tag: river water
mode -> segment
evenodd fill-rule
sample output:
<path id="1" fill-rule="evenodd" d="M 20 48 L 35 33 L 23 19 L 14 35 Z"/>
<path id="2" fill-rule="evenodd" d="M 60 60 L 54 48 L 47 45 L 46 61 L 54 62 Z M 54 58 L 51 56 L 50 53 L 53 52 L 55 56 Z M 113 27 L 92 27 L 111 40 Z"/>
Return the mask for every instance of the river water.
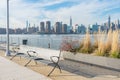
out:
<path id="1" fill-rule="evenodd" d="M 9 36 L 11 37 L 8 39 L 10 39 L 9 43 L 10 41 L 10 44 L 17 43 L 15 44 L 22 45 L 23 44 L 23 40 L 27 40 L 26 46 L 27 45 L 37 47 L 48 48 L 55 49 L 59 49 L 61 43 L 64 38 L 69 38 L 78 40 L 82 40 L 84 36 L 85 35 L 77 34 L 65 34 L 67 35 L 63 34 L 58 35 L 52 34 L 49 35 L 45 34 L 40 35 L 28 34 L 30 35 L 26 34 L 16 35 L 17 34 L 13 34 Z M 6 35 L 0 35 L 0 42 L 6 42 Z"/>

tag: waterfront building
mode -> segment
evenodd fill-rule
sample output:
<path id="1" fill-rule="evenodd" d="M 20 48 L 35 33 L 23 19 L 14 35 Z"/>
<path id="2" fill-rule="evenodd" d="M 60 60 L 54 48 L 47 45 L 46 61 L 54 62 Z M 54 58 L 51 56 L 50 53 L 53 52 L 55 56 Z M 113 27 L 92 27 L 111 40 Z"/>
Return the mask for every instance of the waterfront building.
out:
<path id="1" fill-rule="evenodd" d="M 107 32 L 107 28 L 106 23 L 103 24 L 99 26 L 99 31 L 102 32 L 102 31 Z"/>
<path id="2" fill-rule="evenodd" d="M 26 24 L 26 32 L 28 32 L 28 30 L 29 24 L 27 19 Z"/>
<path id="3" fill-rule="evenodd" d="M 108 30 L 108 23 L 103 23 L 105 24 L 101 26 L 103 26 L 103 30 L 101 31 L 105 30 L 104 31 L 108 32 L 109 28 Z"/>
<path id="4" fill-rule="evenodd" d="M 111 17 L 109 15 L 108 20 L 108 29 L 112 28 L 111 27 Z"/>
<path id="5" fill-rule="evenodd" d="M 117 22 L 119 23 L 117 23 L 118 25 L 118 29 L 120 29 L 120 27 L 119 18 Z"/>
<path id="6" fill-rule="evenodd" d="M 93 32 L 97 33 L 99 29 L 99 27 L 97 23 L 93 25 L 92 24 Z"/>
<path id="7" fill-rule="evenodd" d="M 33 34 L 31 33 L 36 33 L 37 31 L 36 27 L 32 26 L 34 27 L 29 27 L 29 32 L 27 33 Z"/>
<path id="8" fill-rule="evenodd" d="M 78 29 L 79 25 L 77 23 L 73 28 L 73 32 L 76 33 L 78 33 Z"/>
<path id="9" fill-rule="evenodd" d="M 67 33 L 71 33 L 71 27 L 69 25 L 67 28 Z"/>
<path id="10" fill-rule="evenodd" d="M 22 34 L 26 34 L 26 28 L 22 28 L 24 29 L 20 29 L 22 30 Z M 28 30 L 27 34 L 29 32 Z"/>
<path id="11" fill-rule="evenodd" d="M 119 18 L 118 20 L 118 26 L 119 24 Z"/>
<path id="12" fill-rule="evenodd" d="M 46 21 L 46 33 L 51 33 L 51 22 L 50 21 Z"/>
<path id="13" fill-rule="evenodd" d="M 111 29 L 114 30 L 118 29 L 117 28 L 116 23 L 115 25 L 112 21 L 111 25 Z"/>
<path id="14" fill-rule="evenodd" d="M 92 26 L 93 25 L 89 25 L 88 29 L 89 33 L 93 33 Z"/>
<path id="15" fill-rule="evenodd" d="M 72 22 L 72 17 L 70 15 L 70 32 L 73 31 Z"/>
<path id="16" fill-rule="evenodd" d="M 18 28 L 14 30 L 14 33 L 17 34 L 22 34 L 23 32 L 24 31 L 20 28 Z"/>
<path id="17" fill-rule="evenodd" d="M 101 32 L 106 30 L 105 29 L 104 25 L 100 25 L 99 28 L 100 33 Z"/>
<path id="18" fill-rule="evenodd" d="M 36 27 L 36 32 L 39 32 L 39 26 Z"/>
<path id="19" fill-rule="evenodd" d="M 63 24 L 62 27 L 62 33 L 67 33 L 67 24 Z"/>
<path id="20" fill-rule="evenodd" d="M 86 27 L 82 24 L 79 26 L 78 24 L 77 33 L 84 34 L 86 33 Z"/>
<path id="21" fill-rule="evenodd" d="M 72 27 L 72 19 L 70 15 L 70 27 Z"/>
<path id="22" fill-rule="evenodd" d="M 97 33 L 99 29 L 99 25 L 96 24 L 98 23 L 91 25 L 89 25 L 89 32 L 92 33 Z"/>
<path id="23" fill-rule="evenodd" d="M 55 31 L 57 34 L 62 33 L 62 29 L 61 22 L 56 22 L 55 25 Z"/>
<path id="24" fill-rule="evenodd" d="M 41 31 L 40 32 L 44 33 L 45 31 L 45 27 L 44 22 L 40 22 L 40 29 Z"/>

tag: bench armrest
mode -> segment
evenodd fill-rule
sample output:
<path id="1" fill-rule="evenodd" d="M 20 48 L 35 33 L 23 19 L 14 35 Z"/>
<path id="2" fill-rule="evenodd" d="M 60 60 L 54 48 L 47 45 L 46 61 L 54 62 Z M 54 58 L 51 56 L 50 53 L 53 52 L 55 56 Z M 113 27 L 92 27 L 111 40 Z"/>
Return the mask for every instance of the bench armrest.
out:
<path id="1" fill-rule="evenodd" d="M 35 57 L 39 55 L 34 51 L 27 51 L 28 56 L 31 57 Z"/>
<path id="2" fill-rule="evenodd" d="M 57 56 L 51 56 L 50 58 L 53 63 L 58 63 L 59 62 L 59 58 L 61 57 Z M 56 61 L 56 59 L 57 59 L 57 60 Z"/>

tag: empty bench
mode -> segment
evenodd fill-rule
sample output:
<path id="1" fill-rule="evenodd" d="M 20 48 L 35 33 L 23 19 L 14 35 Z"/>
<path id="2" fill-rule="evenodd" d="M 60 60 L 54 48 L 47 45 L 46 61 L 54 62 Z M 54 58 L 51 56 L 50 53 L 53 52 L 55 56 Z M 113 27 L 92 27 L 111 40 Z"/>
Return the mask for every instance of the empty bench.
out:
<path id="1" fill-rule="evenodd" d="M 30 50 L 27 51 L 27 54 L 25 54 L 17 51 L 20 49 L 18 46 L 14 46 L 12 49 L 12 52 L 15 54 L 9 59 L 11 60 L 15 58 L 17 56 L 19 56 L 21 60 L 21 56 L 23 56 L 28 59 L 28 63 L 27 61 L 26 64 L 23 66 L 27 67 L 25 66 L 30 65 L 28 64 L 32 61 L 34 61 L 37 66 L 37 62 L 42 60 L 43 61 L 47 61 L 49 60 L 47 60 L 43 58 L 38 57 L 38 53 L 36 51 Z M 61 49 L 58 56 L 50 56 L 50 61 L 49 59 L 50 64 L 49 62 L 48 65 L 53 64 L 54 64 L 54 66 L 52 70 L 48 73 L 48 76 L 50 76 L 55 69 L 56 68 L 58 67 L 60 71 L 61 74 L 61 71 L 62 73 L 61 68 L 59 64 L 61 53 Z"/>

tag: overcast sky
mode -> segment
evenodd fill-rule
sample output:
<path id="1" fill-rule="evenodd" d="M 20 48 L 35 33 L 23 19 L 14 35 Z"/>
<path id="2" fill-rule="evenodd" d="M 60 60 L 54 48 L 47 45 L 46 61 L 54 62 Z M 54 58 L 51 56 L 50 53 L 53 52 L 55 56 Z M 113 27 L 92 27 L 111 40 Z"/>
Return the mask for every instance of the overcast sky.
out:
<path id="1" fill-rule="evenodd" d="M 9 1 L 10 7 L 10 28 L 18 28 L 18 27 L 23 28 L 27 25 L 26 24 L 27 19 L 31 24 L 31 26 L 35 24 L 39 26 L 39 22 L 43 21 L 50 20 L 53 25 L 56 21 L 61 21 L 64 23 L 70 24 L 69 23 L 69 19 L 71 15 L 73 22 L 73 26 L 76 24 L 83 24 L 87 26 L 87 25 L 96 23 L 101 24 L 108 21 L 107 20 L 109 15 L 111 16 L 112 21 L 114 21 L 118 19 L 120 19 L 120 0 L 11 0 Z M 8 0 L 0 0 L 0 27 L 6 27 L 6 1 Z"/>

